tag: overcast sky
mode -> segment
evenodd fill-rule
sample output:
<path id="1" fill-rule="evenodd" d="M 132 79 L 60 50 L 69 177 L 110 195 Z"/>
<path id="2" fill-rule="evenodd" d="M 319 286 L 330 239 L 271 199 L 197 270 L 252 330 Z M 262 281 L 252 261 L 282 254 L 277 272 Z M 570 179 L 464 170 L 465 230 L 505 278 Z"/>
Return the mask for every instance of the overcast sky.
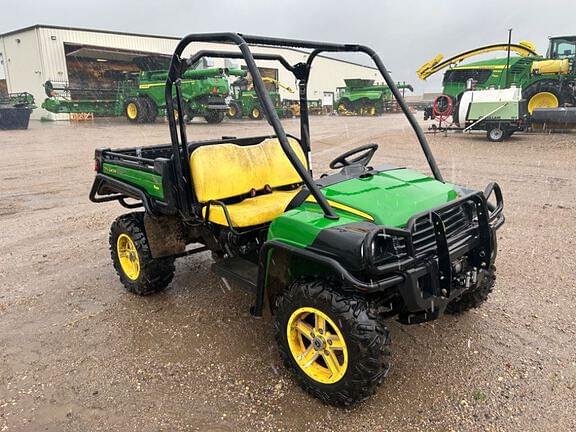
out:
<path id="1" fill-rule="evenodd" d="M 0 0 L 0 33 L 35 24 L 59 25 L 178 36 L 193 32 L 232 31 L 265 35 L 339 42 L 357 42 L 372 46 L 381 56 L 396 80 L 404 80 L 414 84 L 418 92 L 439 90 L 441 73 L 425 82 L 420 81 L 415 74 L 416 68 L 439 53 L 450 55 L 485 44 L 507 41 L 507 28 L 513 27 L 513 41 L 529 40 L 536 44 L 538 51 L 544 53 L 547 45 L 547 35 L 576 34 L 576 0 L 550 0 L 542 2 L 511 0 L 486 0 L 473 2 L 460 0 L 365 1 L 309 0 L 219 0 L 191 0 L 121 1 L 103 0 L 89 1 L 67 0 Z"/>

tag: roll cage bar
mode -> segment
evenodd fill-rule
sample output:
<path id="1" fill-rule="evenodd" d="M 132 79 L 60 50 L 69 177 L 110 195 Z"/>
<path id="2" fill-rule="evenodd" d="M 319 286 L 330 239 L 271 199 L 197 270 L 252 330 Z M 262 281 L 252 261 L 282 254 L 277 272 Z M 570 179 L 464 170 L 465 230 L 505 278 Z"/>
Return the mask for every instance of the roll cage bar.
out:
<path id="1" fill-rule="evenodd" d="M 361 52 L 367 54 L 374 62 L 411 125 L 418 139 L 435 179 L 442 182 L 444 181 L 422 130 L 406 104 L 380 58 L 374 50 L 364 45 L 328 43 L 265 37 L 235 33 L 188 34 L 178 44 L 172 57 L 165 89 L 166 104 L 172 145 L 175 161 L 177 196 L 180 211 L 184 219 L 193 219 L 191 194 L 192 188 L 192 180 L 189 165 L 189 153 L 180 83 L 183 72 L 202 57 L 229 58 L 240 58 L 244 60 L 252 77 L 255 90 L 267 119 L 273 128 L 284 152 L 310 192 L 320 206 L 326 218 L 339 219 L 313 179 L 310 172 L 306 169 L 292 149 L 261 76 L 255 60 L 276 60 L 293 73 L 298 83 L 299 93 L 301 144 L 308 157 L 310 146 L 309 120 L 307 102 L 307 86 L 311 67 L 315 58 L 323 52 Z M 253 54 L 248 45 L 302 48 L 311 50 L 306 61 L 291 65 L 282 56 L 274 54 Z M 241 52 L 229 52 L 206 50 L 199 51 L 186 60 L 181 57 L 185 47 L 194 42 L 237 44 Z M 172 93 L 175 86 L 176 101 Z M 179 114 L 176 120 L 175 108 Z"/>

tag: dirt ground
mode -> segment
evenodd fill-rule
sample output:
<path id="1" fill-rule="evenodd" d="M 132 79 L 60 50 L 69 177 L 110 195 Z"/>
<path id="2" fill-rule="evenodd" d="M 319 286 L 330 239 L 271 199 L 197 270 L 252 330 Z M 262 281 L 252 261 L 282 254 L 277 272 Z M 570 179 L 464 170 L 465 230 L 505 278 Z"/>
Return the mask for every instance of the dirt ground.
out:
<path id="1" fill-rule="evenodd" d="M 211 258 L 207 253 L 178 260 L 176 277 L 167 292 L 144 299 L 124 292 L 114 272 L 108 250 L 108 229 L 113 219 L 125 210 L 115 203 L 96 205 L 87 200 L 93 174 L 93 150 L 97 147 L 145 146 L 170 141 L 166 123 L 136 126 L 120 122 L 99 121 L 87 124 L 51 124 L 32 122 L 29 131 L 0 131 L 0 431 L 296 431 L 495 430 L 518 431 L 567 431 L 576 429 L 576 257 L 576 135 L 516 135 L 507 143 L 490 143 L 481 135 L 427 136 L 447 181 L 482 188 L 491 180 L 499 181 L 505 194 L 507 223 L 499 233 L 498 277 L 495 291 L 483 307 L 460 317 L 446 316 L 435 322 L 408 327 L 389 320 L 393 340 L 393 369 L 374 397 L 352 410 L 327 407 L 303 392 L 282 367 L 273 339 L 270 316 L 255 320 L 248 314 L 254 295 L 234 286 L 230 289 L 210 271 Z M 313 117 L 311 126 L 317 176 L 325 171 L 330 158 L 353 146 L 373 142 L 381 144 L 376 160 L 426 170 L 425 160 L 401 115 L 390 115 L 379 118 Z M 189 139 L 226 135 L 249 136 L 269 130 L 266 122 L 226 122 L 215 127 L 200 123 L 189 128 Z M 285 120 L 288 131 L 298 132 L 298 120 Z"/>

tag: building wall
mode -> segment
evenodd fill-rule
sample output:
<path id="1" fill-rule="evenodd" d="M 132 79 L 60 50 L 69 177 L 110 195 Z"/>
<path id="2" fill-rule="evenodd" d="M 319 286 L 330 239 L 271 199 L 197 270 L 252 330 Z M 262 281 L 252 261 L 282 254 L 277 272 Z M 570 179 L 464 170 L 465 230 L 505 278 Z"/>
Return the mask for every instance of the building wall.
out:
<path id="1" fill-rule="evenodd" d="M 22 92 L 28 92 L 33 94 L 37 102 L 42 100 L 44 95 L 42 84 L 43 82 L 43 71 L 39 47 L 38 35 L 36 29 L 25 31 L 1 39 L 0 44 L 3 54 L 7 88 L 9 93 Z"/>
<path id="2" fill-rule="evenodd" d="M 33 29 L 6 35 L 1 38 L 0 48 L 4 54 L 7 72 L 8 91 L 27 91 L 34 94 L 38 107 L 45 97 L 42 85 L 46 80 L 67 81 L 68 77 L 64 47 L 65 43 L 76 44 L 133 51 L 167 54 L 172 54 L 178 42 L 176 38 L 151 37 L 80 30 L 43 27 L 38 27 Z M 363 66 L 318 56 L 315 61 L 309 84 L 308 98 L 313 99 L 321 99 L 324 91 L 334 92 L 337 87 L 344 85 L 343 78 L 365 78 L 376 79 L 380 77 L 377 70 Z M 279 81 L 294 89 L 294 94 L 280 88 L 282 98 L 297 99 L 298 95 L 293 75 L 276 62 L 270 61 L 258 61 L 258 66 L 278 68 L 279 72 Z M 306 54 L 295 50 L 264 47 L 254 47 L 252 52 L 269 53 L 280 53 L 292 64 L 306 60 Z M 230 45 L 220 44 L 194 43 L 184 52 L 185 56 L 201 49 L 218 49 L 229 51 L 238 49 Z M 32 118 L 51 115 L 42 109 L 36 109 Z M 224 59 L 214 59 L 214 65 L 224 67 Z M 241 61 L 235 62 L 240 65 L 245 63 Z M 15 42 L 20 38 L 20 43 Z"/>

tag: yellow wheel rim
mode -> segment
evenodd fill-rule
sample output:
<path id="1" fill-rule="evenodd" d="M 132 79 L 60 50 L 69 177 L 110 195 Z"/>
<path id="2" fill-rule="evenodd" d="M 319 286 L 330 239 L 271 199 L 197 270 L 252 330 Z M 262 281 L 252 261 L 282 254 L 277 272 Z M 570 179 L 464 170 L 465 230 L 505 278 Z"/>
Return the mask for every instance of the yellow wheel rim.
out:
<path id="1" fill-rule="evenodd" d="M 293 312 L 287 324 L 287 336 L 290 352 L 296 362 L 303 372 L 315 381 L 324 384 L 333 384 L 342 379 L 346 372 L 348 364 L 348 353 L 344 338 L 339 328 L 326 314 L 319 310 L 311 307 L 302 307 Z"/>
<path id="2" fill-rule="evenodd" d="M 528 110 L 531 115 L 535 109 L 540 108 L 556 108 L 560 105 L 558 99 L 553 93 L 547 92 L 541 92 L 534 95 L 530 100 L 528 104 Z"/>
<path id="3" fill-rule="evenodd" d="M 126 112 L 129 119 L 134 120 L 137 118 L 138 113 L 138 109 L 135 103 L 131 102 L 127 105 Z"/>
<path id="4" fill-rule="evenodd" d="M 258 108 L 254 108 L 252 111 L 252 114 L 254 118 L 258 118 L 260 116 L 260 112 Z"/>
<path id="5" fill-rule="evenodd" d="M 377 112 L 377 110 L 375 106 L 372 106 L 370 109 L 370 115 L 372 116 L 376 116 Z"/>
<path id="6" fill-rule="evenodd" d="M 235 117 L 236 115 L 236 108 L 232 106 L 230 107 L 229 108 L 228 113 L 229 117 Z"/>
<path id="7" fill-rule="evenodd" d="M 124 273 L 129 279 L 134 280 L 138 279 L 140 272 L 140 265 L 138 253 L 135 245 L 132 239 L 127 234 L 121 234 L 117 240 L 117 251 L 121 267 Z"/>

